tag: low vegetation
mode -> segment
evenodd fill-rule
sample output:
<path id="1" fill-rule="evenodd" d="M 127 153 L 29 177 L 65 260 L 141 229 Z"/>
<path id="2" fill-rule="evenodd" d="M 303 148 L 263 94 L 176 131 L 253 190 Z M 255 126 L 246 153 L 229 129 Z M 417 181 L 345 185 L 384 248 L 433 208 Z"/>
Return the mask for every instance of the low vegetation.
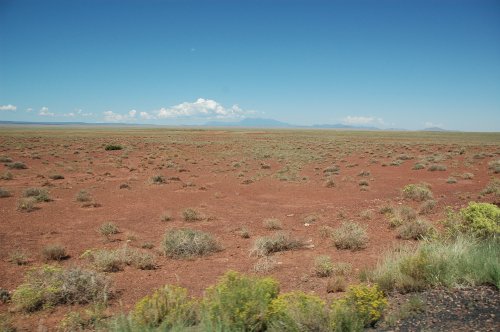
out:
<path id="1" fill-rule="evenodd" d="M 335 229 L 332 235 L 334 244 L 338 249 L 342 249 L 359 250 L 365 248 L 367 244 L 368 240 L 368 236 L 366 230 L 358 224 L 353 222 L 343 222 L 339 228 Z"/>
<path id="2" fill-rule="evenodd" d="M 425 184 L 408 184 L 403 188 L 402 192 L 404 197 L 412 200 L 421 202 L 422 201 L 429 200 L 433 198 L 433 195 L 429 188 L 429 186 Z"/>
<path id="3" fill-rule="evenodd" d="M 204 256 L 221 250 L 221 247 L 212 235 L 198 230 L 186 229 L 176 229 L 167 231 L 163 240 L 163 250 L 166 256 L 172 258 L 177 259 L 190 258 L 198 256 Z"/>
<path id="4" fill-rule="evenodd" d="M 105 303 L 112 294 L 110 286 L 110 281 L 104 276 L 95 272 L 78 268 L 64 269 L 48 265 L 32 269 L 27 274 L 24 283 L 17 287 L 12 296 L 12 301 L 16 308 L 23 311 L 31 312 L 61 304 L 76 304 L 99 303 Z"/>
<path id="5" fill-rule="evenodd" d="M 251 251 L 251 255 L 262 256 L 266 256 L 276 252 L 298 249 L 304 247 L 304 243 L 302 240 L 291 237 L 289 233 L 281 232 L 277 232 L 270 236 L 260 237 L 256 239 L 253 247 Z"/>

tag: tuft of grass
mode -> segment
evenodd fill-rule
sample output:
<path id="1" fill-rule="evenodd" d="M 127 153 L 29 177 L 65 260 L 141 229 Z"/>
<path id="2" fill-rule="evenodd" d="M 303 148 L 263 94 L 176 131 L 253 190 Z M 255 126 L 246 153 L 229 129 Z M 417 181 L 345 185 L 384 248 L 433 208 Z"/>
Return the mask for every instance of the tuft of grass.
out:
<path id="1" fill-rule="evenodd" d="M 328 188 L 334 188 L 336 185 L 334 180 L 332 179 L 328 179 L 327 181 L 326 179 L 324 186 Z"/>
<path id="2" fill-rule="evenodd" d="M 272 256 L 262 256 L 264 257 L 260 257 L 254 265 L 253 267 L 253 271 L 257 273 L 263 273 L 263 274 L 271 272 L 272 270 L 276 268 L 277 264 L 278 264 L 276 258 Z"/>
<path id="3" fill-rule="evenodd" d="M 157 184 L 157 185 L 166 183 L 166 180 L 164 176 L 160 175 L 155 175 L 151 177 L 150 182 L 153 184 Z"/>
<path id="4" fill-rule="evenodd" d="M 114 144 L 109 144 L 105 146 L 105 150 L 108 151 L 118 150 L 122 150 L 124 148 L 120 145 Z"/>
<path id="5" fill-rule="evenodd" d="M 208 255 L 221 250 L 221 247 L 212 235 L 198 230 L 186 229 L 175 229 L 167 231 L 163 240 L 163 249 L 166 256 L 171 258 L 178 259 L 189 258 Z"/>
<path id="6" fill-rule="evenodd" d="M 394 228 L 398 227 L 407 222 L 413 221 L 417 218 L 417 214 L 414 209 L 408 206 L 403 205 L 396 208 L 395 208 L 393 212 L 389 217 L 389 227 Z"/>
<path id="7" fill-rule="evenodd" d="M 23 191 L 23 197 L 29 198 L 33 198 L 38 202 L 47 202 L 51 201 L 51 199 L 48 194 L 47 190 L 40 188 L 29 188 Z"/>
<path id="8" fill-rule="evenodd" d="M 60 245 L 56 244 L 52 245 L 49 245 L 45 246 L 42 250 L 42 256 L 43 256 L 45 260 L 50 261 L 48 260 L 60 261 L 66 259 L 68 256 L 64 247 Z"/>
<path id="9" fill-rule="evenodd" d="M 51 174 L 53 175 L 49 175 L 49 178 L 53 180 L 55 180 L 64 179 L 65 177 L 63 175 L 59 174 Z"/>
<path id="10" fill-rule="evenodd" d="M 63 269 L 53 266 L 45 265 L 41 267 L 32 269 L 27 274 L 25 278 L 25 282 L 16 288 L 12 297 L 13 304 L 20 310 L 31 312 L 61 304 L 76 304 L 99 303 L 105 303 L 112 294 L 110 287 L 110 281 L 104 276 L 98 273 L 78 268 Z"/>
<path id="11" fill-rule="evenodd" d="M 100 234 L 107 238 L 109 240 L 112 234 L 113 235 L 119 233 L 119 229 L 117 225 L 111 222 L 108 222 L 101 224 L 98 230 Z"/>
<path id="12" fill-rule="evenodd" d="M 436 205 L 436 201 L 431 199 L 423 202 L 420 206 L 419 210 L 419 214 L 423 215 L 428 214 L 433 211 Z"/>
<path id="13" fill-rule="evenodd" d="M 496 178 L 492 180 L 488 183 L 488 184 L 480 193 L 483 195 L 493 194 L 497 197 L 500 197 L 500 179 Z"/>
<path id="14" fill-rule="evenodd" d="M 4 198 L 12 196 L 11 195 L 11 194 L 7 189 L 1 188 L 0 189 L 0 198 Z"/>
<path id="15" fill-rule="evenodd" d="M 304 247 L 304 241 L 293 238 L 287 233 L 279 231 L 270 236 L 261 237 L 257 238 L 251 251 L 251 255 L 262 256 L 266 256 L 276 252 L 298 249 Z"/>
<path id="16" fill-rule="evenodd" d="M 315 274 L 319 277 L 328 277 L 332 275 L 334 270 L 334 266 L 332 262 L 330 257 L 325 255 L 317 256 L 314 262 L 314 268 Z"/>
<path id="17" fill-rule="evenodd" d="M 425 166 L 421 163 L 415 163 L 415 164 L 412 169 L 415 170 L 420 170 L 425 168 Z"/>
<path id="18" fill-rule="evenodd" d="M 451 177 L 450 175 L 446 181 L 446 183 L 450 184 L 454 184 L 457 183 L 457 179 L 455 177 Z"/>
<path id="19" fill-rule="evenodd" d="M 402 193 L 404 198 L 409 199 L 416 201 L 423 201 L 428 200 L 433 198 L 433 195 L 428 185 L 424 184 L 408 184 L 403 188 Z"/>
<path id="20" fill-rule="evenodd" d="M 357 250 L 365 248 L 368 241 L 368 236 L 366 230 L 356 223 L 352 222 L 343 222 L 341 226 L 334 230 L 333 237 L 333 241 L 335 246 L 339 249 L 344 249 Z"/>
<path id="21" fill-rule="evenodd" d="M 429 165 L 428 171 L 446 171 L 447 169 L 448 168 L 444 165 L 435 164 L 430 166 Z"/>
<path id="22" fill-rule="evenodd" d="M 333 277 L 327 280 L 326 289 L 327 293 L 332 293 L 341 292 L 345 291 L 345 290 L 347 286 L 347 281 L 345 277 L 343 276 L 333 276 Z"/>
<path id="23" fill-rule="evenodd" d="M 173 218 L 172 214 L 168 211 L 167 211 L 163 213 L 160 218 L 161 221 L 164 222 L 172 221 L 173 219 Z"/>
<path id="24" fill-rule="evenodd" d="M 19 169 L 17 170 L 23 169 L 27 169 L 27 166 L 22 162 L 12 162 L 4 164 L 10 169 Z"/>
<path id="25" fill-rule="evenodd" d="M 186 208 L 186 209 L 182 211 L 182 217 L 184 221 L 191 222 L 198 221 L 203 219 L 201 215 L 196 209 L 192 208 Z"/>
<path id="26" fill-rule="evenodd" d="M 36 203 L 37 202 L 35 198 L 31 197 L 27 198 L 24 198 L 20 199 L 17 206 L 17 210 L 21 212 L 32 212 L 32 211 L 36 210 L 35 202 Z"/>
<path id="27" fill-rule="evenodd" d="M 76 201 L 81 202 L 89 202 L 93 199 L 92 198 L 90 194 L 90 193 L 84 190 L 80 190 L 77 194 L 76 197 Z"/>
<path id="28" fill-rule="evenodd" d="M 480 241 L 469 236 L 461 235 L 448 241 L 441 239 L 423 241 L 417 248 L 411 247 L 406 247 L 394 252 L 387 254 L 372 275 L 372 280 L 381 286 L 383 290 L 388 292 L 394 290 L 405 292 L 417 291 L 436 286 L 444 286 L 448 287 L 464 285 L 471 285 L 490 284 L 500 288 L 500 261 L 498 253 L 500 249 L 500 242 L 495 239 L 484 239 Z"/>
<path id="29" fill-rule="evenodd" d="M 417 219 L 414 221 L 406 222 L 400 226 L 397 230 L 399 238 L 405 239 L 409 239 L 418 240 L 430 236 L 435 233 L 434 227 L 428 221 L 421 219 Z"/>
<path id="30" fill-rule="evenodd" d="M 10 253 L 9 258 L 9 262 L 13 263 L 17 265 L 27 265 L 29 261 L 27 252 L 24 250 L 20 249 L 16 249 Z"/>
<path id="31" fill-rule="evenodd" d="M 87 251 L 84 256 L 92 262 L 96 270 L 103 272 L 117 272 L 123 270 L 125 266 L 129 265 L 142 270 L 152 270 L 156 268 L 156 264 L 154 258 L 154 256 L 149 253 L 133 248 L 124 245 L 123 247 L 115 250 L 110 250 L 104 249 Z"/>
<path id="32" fill-rule="evenodd" d="M 13 178 L 13 177 L 12 173 L 8 172 L 4 172 L 1 176 L 0 174 L 0 179 L 3 180 L 12 180 Z"/>
<path id="33" fill-rule="evenodd" d="M 243 238 L 250 238 L 250 232 L 246 227 L 242 227 L 239 231 L 238 234 Z"/>
<path id="34" fill-rule="evenodd" d="M 282 229 L 282 225 L 280 220 L 276 218 L 267 218 L 263 220 L 263 227 L 269 230 L 280 230 Z"/>

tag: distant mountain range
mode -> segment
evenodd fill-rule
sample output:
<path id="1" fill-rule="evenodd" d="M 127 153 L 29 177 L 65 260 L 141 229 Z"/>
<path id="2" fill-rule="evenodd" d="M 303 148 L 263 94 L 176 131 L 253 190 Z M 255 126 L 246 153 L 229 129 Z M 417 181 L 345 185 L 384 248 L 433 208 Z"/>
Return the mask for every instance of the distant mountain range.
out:
<path id="1" fill-rule="evenodd" d="M 181 127 L 217 127 L 266 128 L 283 128 L 314 129 L 335 129 L 358 130 L 369 130 L 402 131 L 406 131 L 406 129 L 400 128 L 393 128 L 383 129 L 372 126 L 359 126 L 340 124 L 318 124 L 307 126 L 294 125 L 276 120 L 272 119 L 256 118 L 245 118 L 240 121 L 234 122 L 214 121 L 210 121 L 202 125 L 184 125 Z M 146 124 L 116 123 L 97 123 L 75 122 L 38 122 L 16 121 L 0 121 L 0 125 L 49 125 L 58 126 L 62 125 L 75 126 L 133 126 L 156 127 L 162 125 Z M 438 127 L 430 127 L 421 130 L 424 131 L 431 131 L 436 132 L 449 131 Z"/>

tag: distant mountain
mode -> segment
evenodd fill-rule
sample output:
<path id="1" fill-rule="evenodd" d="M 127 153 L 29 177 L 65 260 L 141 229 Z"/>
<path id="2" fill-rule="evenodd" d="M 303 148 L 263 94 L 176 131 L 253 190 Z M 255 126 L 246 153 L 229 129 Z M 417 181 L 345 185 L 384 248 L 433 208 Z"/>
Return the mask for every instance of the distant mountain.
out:
<path id="1" fill-rule="evenodd" d="M 265 128 L 288 128 L 295 127 L 290 124 L 272 119 L 254 118 L 246 118 L 237 122 L 233 122 L 211 121 L 206 123 L 205 126 L 216 127 L 242 127 Z"/>
<path id="2" fill-rule="evenodd" d="M 423 131 L 432 131 L 437 132 L 444 131 L 448 131 L 448 130 L 438 127 L 429 127 L 422 130 Z"/>
<path id="3" fill-rule="evenodd" d="M 366 130 L 380 130 L 380 128 L 369 126 L 356 126 L 340 124 L 316 124 L 311 126 L 312 128 L 316 128 L 321 129 L 321 128 L 326 129 L 347 129 Z"/>

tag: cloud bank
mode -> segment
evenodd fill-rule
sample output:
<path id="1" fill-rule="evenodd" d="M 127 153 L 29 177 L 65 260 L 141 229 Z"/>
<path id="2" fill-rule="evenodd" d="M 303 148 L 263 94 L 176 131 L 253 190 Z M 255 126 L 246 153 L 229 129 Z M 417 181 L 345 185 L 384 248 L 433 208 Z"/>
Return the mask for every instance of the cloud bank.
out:
<path id="1" fill-rule="evenodd" d="M 18 108 L 14 105 L 10 104 L 6 105 L 0 105 L 0 111 L 16 111 L 17 109 Z"/>
<path id="2" fill-rule="evenodd" d="M 344 124 L 345 123 L 351 125 L 368 125 L 381 124 L 381 125 L 385 124 L 385 123 L 382 118 L 378 118 L 371 116 L 348 116 L 343 119 Z"/>

